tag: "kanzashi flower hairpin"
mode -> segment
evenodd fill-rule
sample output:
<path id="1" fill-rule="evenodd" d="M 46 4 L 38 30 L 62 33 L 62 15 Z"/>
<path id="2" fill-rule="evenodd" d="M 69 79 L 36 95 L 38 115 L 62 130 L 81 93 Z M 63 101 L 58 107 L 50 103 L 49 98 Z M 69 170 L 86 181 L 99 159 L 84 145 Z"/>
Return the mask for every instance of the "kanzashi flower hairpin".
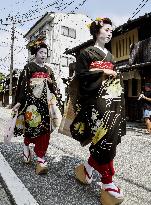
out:
<path id="1" fill-rule="evenodd" d="M 97 26 L 99 23 L 102 27 L 104 25 L 103 20 L 106 19 L 102 17 L 101 19 L 101 17 L 97 17 L 95 20 Z M 91 23 L 86 26 L 90 29 Z"/>
<path id="2" fill-rule="evenodd" d="M 40 46 L 40 44 L 44 43 L 44 40 L 42 39 L 37 39 L 39 40 L 32 41 L 29 46 L 29 47 L 33 47 L 38 48 L 36 47 Z"/>

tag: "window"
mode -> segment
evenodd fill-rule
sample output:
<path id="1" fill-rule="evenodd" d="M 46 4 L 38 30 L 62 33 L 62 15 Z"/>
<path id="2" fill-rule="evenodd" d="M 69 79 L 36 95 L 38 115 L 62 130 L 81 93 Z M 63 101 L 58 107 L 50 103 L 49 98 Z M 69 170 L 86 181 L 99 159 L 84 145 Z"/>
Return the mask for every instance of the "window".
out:
<path id="1" fill-rule="evenodd" d="M 68 36 L 68 29 L 69 28 L 62 26 L 62 33 L 61 31 L 62 35 L 67 36 Z"/>
<path id="2" fill-rule="evenodd" d="M 61 30 L 61 34 L 68 37 L 75 38 L 76 38 L 76 30 L 74 29 L 63 26 L 62 26 Z"/>
<path id="3" fill-rule="evenodd" d="M 69 28 L 69 36 L 72 38 L 76 38 L 76 30 L 74 29 Z"/>

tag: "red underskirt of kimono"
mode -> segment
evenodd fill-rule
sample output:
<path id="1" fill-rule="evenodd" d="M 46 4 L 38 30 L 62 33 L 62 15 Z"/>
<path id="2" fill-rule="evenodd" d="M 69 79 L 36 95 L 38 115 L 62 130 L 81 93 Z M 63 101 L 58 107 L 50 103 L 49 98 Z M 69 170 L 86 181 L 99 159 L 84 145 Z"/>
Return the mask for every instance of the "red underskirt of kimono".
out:
<path id="1" fill-rule="evenodd" d="M 114 65 L 110 62 L 96 61 L 94 62 L 92 62 L 90 66 L 90 69 L 97 69 L 95 68 L 102 69 L 108 69 L 113 70 Z"/>
<path id="2" fill-rule="evenodd" d="M 33 143 L 35 145 L 34 150 L 38 158 L 39 157 L 41 158 L 45 156 L 49 143 L 50 137 L 50 132 L 47 133 L 43 134 L 40 135 L 40 136 L 33 138 L 27 137 L 29 136 L 25 136 L 24 140 L 24 144 L 27 146 L 31 143 Z"/>
<path id="3" fill-rule="evenodd" d="M 49 74 L 48 73 L 40 72 L 36 72 L 32 74 L 32 78 L 48 78 L 49 76 Z"/>
<path id="4" fill-rule="evenodd" d="M 88 164 L 100 173 L 102 177 L 101 178 L 102 183 L 106 184 L 111 183 L 112 183 L 112 177 L 115 173 L 113 165 L 113 160 L 106 164 L 100 164 L 95 160 L 93 158 L 91 154 L 88 160 Z"/>

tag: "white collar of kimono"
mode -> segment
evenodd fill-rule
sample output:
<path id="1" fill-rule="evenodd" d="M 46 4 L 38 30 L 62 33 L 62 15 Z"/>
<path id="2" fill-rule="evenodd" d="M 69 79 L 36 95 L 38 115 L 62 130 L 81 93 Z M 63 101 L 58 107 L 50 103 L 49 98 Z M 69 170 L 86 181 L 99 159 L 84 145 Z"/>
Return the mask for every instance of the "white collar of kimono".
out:
<path id="1" fill-rule="evenodd" d="M 93 46 L 96 47 L 100 49 L 102 51 L 107 55 L 108 51 L 105 47 L 103 50 L 103 48 L 96 45 Z"/>
<path id="2" fill-rule="evenodd" d="M 38 66 L 43 67 L 44 67 L 44 62 L 43 64 L 39 64 L 35 61 L 34 61 Z"/>

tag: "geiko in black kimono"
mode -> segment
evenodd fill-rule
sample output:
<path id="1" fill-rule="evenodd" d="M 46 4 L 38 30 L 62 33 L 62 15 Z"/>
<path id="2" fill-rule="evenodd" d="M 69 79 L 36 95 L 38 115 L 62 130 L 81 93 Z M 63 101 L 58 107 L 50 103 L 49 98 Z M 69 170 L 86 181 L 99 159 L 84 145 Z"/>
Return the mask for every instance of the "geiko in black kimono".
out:
<path id="1" fill-rule="evenodd" d="M 119 73 L 115 79 L 111 76 L 104 75 L 103 71 L 98 69 L 91 69 L 93 64 L 96 68 L 99 64 L 104 68 L 108 68 L 113 67 L 113 62 L 111 53 L 109 52 L 106 54 L 98 48 L 92 46 L 82 51 L 76 63 L 76 73 L 75 75 L 79 82 L 77 99 L 76 104 L 76 112 L 77 114 L 73 122 L 70 127 L 71 133 L 73 138 L 79 141 L 84 146 L 88 142 L 92 142 L 90 148 L 89 148 L 91 156 L 100 164 L 106 164 L 113 160 L 116 154 L 116 147 L 121 141 L 121 136 L 125 135 L 126 133 L 125 108 L 124 103 L 124 97 L 123 82 Z"/>

